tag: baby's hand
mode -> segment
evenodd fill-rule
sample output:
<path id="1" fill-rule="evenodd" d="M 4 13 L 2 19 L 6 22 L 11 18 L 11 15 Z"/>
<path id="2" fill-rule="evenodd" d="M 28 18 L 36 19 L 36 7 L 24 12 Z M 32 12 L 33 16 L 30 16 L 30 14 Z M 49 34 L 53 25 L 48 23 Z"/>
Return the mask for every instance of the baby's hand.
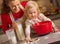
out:
<path id="1" fill-rule="evenodd" d="M 59 30 L 58 29 L 54 29 L 54 32 L 58 32 Z"/>

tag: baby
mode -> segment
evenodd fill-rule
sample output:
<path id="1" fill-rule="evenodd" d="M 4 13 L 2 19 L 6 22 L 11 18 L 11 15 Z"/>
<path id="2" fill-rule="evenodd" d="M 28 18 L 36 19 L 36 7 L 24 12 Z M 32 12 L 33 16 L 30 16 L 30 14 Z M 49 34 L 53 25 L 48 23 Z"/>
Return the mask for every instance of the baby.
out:
<path id="1" fill-rule="evenodd" d="M 32 26 L 33 28 L 32 24 L 34 24 L 38 22 L 49 21 L 51 21 L 52 23 L 52 27 L 54 31 L 55 32 L 59 31 L 58 30 L 55 25 L 51 20 L 45 16 L 44 17 L 44 13 L 43 15 L 40 11 L 37 3 L 33 1 L 29 1 L 26 5 L 25 10 L 25 18 L 26 16 L 25 25 L 26 27 L 25 28 L 26 40 L 27 41 L 29 42 L 33 40 L 31 38 L 30 35 Z"/>

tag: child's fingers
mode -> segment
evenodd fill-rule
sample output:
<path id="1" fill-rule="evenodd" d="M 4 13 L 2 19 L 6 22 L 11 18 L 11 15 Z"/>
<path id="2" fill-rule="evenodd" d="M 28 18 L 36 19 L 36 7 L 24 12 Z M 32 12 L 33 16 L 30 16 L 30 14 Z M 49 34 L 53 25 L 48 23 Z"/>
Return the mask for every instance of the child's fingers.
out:
<path id="1" fill-rule="evenodd" d="M 54 30 L 54 32 L 60 32 L 58 30 Z"/>
<path id="2" fill-rule="evenodd" d="M 32 38 L 32 40 L 28 42 L 36 42 L 40 40 L 41 39 L 37 38 Z"/>

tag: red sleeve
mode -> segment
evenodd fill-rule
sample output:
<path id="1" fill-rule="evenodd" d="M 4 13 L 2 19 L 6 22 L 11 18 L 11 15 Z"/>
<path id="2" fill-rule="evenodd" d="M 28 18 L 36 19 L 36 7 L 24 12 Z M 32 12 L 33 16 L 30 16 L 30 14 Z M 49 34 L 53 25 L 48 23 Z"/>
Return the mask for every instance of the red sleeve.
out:
<path id="1" fill-rule="evenodd" d="M 0 27 L 1 29 L 1 24 Z M 1 17 L 1 16 L 0 15 L 0 17 Z"/>
<path id="2" fill-rule="evenodd" d="M 0 29 L 2 27 L 0 24 Z"/>
<path id="3" fill-rule="evenodd" d="M 9 23 L 11 25 L 12 24 L 9 14 L 2 14 L 2 28 L 5 33 L 7 29 L 8 31 L 9 27 Z"/>
<path id="4" fill-rule="evenodd" d="M 24 1 L 20 3 L 23 5 L 21 6 L 25 7 L 25 6 L 27 2 L 28 1 Z"/>

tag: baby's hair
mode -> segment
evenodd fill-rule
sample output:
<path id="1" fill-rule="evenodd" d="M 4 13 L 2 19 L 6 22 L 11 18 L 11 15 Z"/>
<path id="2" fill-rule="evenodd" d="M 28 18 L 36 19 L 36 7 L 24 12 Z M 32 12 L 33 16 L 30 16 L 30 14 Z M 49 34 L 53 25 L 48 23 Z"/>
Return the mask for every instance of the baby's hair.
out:
<path id="1" fill-rule="evenodd" d="M 36 7 L 35 8 L 39 11 L 37 11 L 39 16 L 40 12 L 38 4 L 34 1 L 28 1 L 25 7 L 25 9 L 23 17 L 23 22 L 24 24 L 28 16 L 27 12 L 29 8 L 32 8 L 32 5 Z M 24 25 L 23 24 L 23 26 L 24 26 Z"/>
<path id="2" fill-rule="evenodd" d="M 35 6 L 35 8 L 36 8 L 38 12 L 38 16 L 40 12 L 39 7 L 37 3 L 38 2 L 33 1 L 29 1 L 28 3 L 27 1 L 27 5 L 26 3 L 24 14 L 26 18 L 27 16 L 27 11 L 30 10 L 28 9 L 33 7 L 31 6 Z"/>

